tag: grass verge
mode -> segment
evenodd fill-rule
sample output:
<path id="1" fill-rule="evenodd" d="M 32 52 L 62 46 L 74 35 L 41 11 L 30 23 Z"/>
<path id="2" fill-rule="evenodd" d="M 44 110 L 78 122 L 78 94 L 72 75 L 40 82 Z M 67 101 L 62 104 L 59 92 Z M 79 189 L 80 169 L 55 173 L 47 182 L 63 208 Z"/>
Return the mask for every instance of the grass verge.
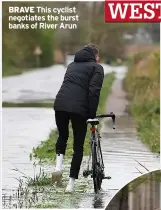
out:
<path id="1" fill-rule="evenodd" d="M 128 97 L 131 103 L 129 109 L 130 112 L 136 121 L 137 127 L 138 132 L 143 142 L 147 144 L 150 148 L 152 152 L 160 152 L 160 78 L 160 54 L 158 50 L 154 52 L 147 53 L 141 54 L 137 54 L 132 58 L 130 59 L 129 66 L 130 69 L 124 82 L 124 87 L 128 94 Z"/>
<path id="2" fill-rule="evenodd" d="M 67 185 L 69 178 L 68 178 L 70 167 L 69 160 L 66 159 L 64 165 L 64 170 L 61 182 L 57 184 L 53 185 L 51 181 L 52 181 L 51 176 L 51 171 L 53 167 L 52 165 L 47 165 L 46 169 L 35 165 L 34 172 L 34 177 L 26 176 L 25 173 L 21 172 L 17 169 L 14 170 L 18 172 L 23 175 L 17 179 L 19 185 L 17 189 L 14 193 L 10 198 L 10 201 L 3 203 L 3 207 L 6 208 L 8 207 L 10 209 L 15 208 L 16 203 L 16 208 L 20 209 L 25 208 L 25 209 L 34 208 L 34 209 L 39 208 L 59 208 L 57 209 L 66 208 L 79 208 L 79 204 L 81 199 L 82 201 L 89 192 L 91 193 L 92 181 L 91 177 L 87 177 L 85 180 L 83 176 L 80 176 L 75 187 L 74 193 L 65 193 L 64 189 Z M 84 156 L 80 173 L 81 175 L 86 168 L 87 158 L 86 159 Z M 18 195 L 15 201 L 15 194 Z M 7 205 L 9 202 L 9 206 Z M 40 172 L 39 170 L 40 167 Z"/>
<path id="3" fill-rule="evenodd" d="M 53 102 L 27 102 L 19 103 L 7 102 L 3 102 L 2 105 L 2 107 L 7 107 L 5 108 L 10 107 L 40 107 L 45 108 L 43 107 L 48 108 L 52 108 L 53 106 Z"/>
<path id="4" fill-rule="evenodd" d="M 10 76 L 19 75 L 26 72 L 33 70 L 34 69 L 29 70 L 31 69 L 26 69 L 14 67 L 8 65 L 8 66 L 2 68 L 6 70 L 2 70 L 2 77 L 6 77 Z"/>
<path id="5" fill-rule="evenodd" d="M 40 159 L 42 161 L 46 159 L 47 159 L 51 160 L 55 158 L 55 145 L 57 138 L 58 133 L 57 128 L 56 130 L 52 130 L 47 140 L 41 142 L 41 143 L 38 147 L 34 148 L 33 149 L 31 154 L 30 155 L 31 160 L 32 158 L 32 157 Z M 114 73 L 112 73 L 105 76 L 101 92 L 100 96 L 100 100 L 97 114 L 104 113 L 106 101 L 111 89 L 112 84 L 114 80 Z M 71 124 L 69 127 L 69 135 L 68 144 L 66 152 L 66 156 L 72 156 L 73 152 L 73 134 Z M 87 132 L 85 143 L 84 146 L 84 155 L 88 155 L 89 153 L 89 143 L 90 131 Z"/>

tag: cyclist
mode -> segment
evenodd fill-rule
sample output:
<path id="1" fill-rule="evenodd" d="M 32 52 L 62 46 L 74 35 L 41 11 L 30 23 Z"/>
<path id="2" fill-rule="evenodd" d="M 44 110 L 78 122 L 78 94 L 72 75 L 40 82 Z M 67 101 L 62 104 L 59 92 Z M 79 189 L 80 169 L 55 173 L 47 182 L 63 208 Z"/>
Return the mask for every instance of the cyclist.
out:
<path id="1" fill-rule="evenodd" d="M 99 51 L 97 47 L 93 44 L 88 44 L 82 49 L 76 52 L 75 56 L 74 61 L 68 65 L 64 80 L 55 100 L 54 105 L 56 123 L 58 130 L 59 135 L 56 144 L 56 166 L 55 170 L 52 175 L 53 182 L 56 182 L 61 176 L 63 172 L 63 158 L 65 154 L 69 132 L 68 126 L 71 119 L 74 138 L 73 149 L 74 152 L 71 164 L 70 172 L 70 176 L 69 182 L 66 188 L 66 192 L 73 192 L 76 178 L 77 180 L 83 156 L 83 148 L 86 134 L 87 130 L 87 126 L 86 122 L 88 118 L 92 119 L 95 118 L 98 105 L 99 101 L 100 90 L 101 90 L 104 77 L 104 71 L 102 66 L 96 62 L 100 61 L 99 60 Z"/>

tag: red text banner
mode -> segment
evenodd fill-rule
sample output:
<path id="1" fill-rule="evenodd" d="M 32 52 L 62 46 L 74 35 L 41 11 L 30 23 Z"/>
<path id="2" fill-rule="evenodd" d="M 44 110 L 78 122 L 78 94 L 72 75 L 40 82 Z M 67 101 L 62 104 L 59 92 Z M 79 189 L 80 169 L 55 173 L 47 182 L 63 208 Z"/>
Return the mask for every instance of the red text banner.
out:
<path id="1" fill-rule="evenodd" d="M 138 1 L 132 0 L 119 1 L 113 0 L 106 0 L 105 3 L 105 22 L 161 22 L 161 0 L 137 0 Z"/>

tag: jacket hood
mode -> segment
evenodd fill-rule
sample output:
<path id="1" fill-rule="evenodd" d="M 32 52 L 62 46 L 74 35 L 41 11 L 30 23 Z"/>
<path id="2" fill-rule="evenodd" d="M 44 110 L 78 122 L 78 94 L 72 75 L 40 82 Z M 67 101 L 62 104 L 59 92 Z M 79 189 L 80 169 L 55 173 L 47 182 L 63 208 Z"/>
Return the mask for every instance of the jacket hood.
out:
<path id="1" fill-rule="evenodd" d="M 96 59 L 94 54 L 91 48 L 87 47 L 84 47 L 84 48 L 76 52 L 74 60 L 74 62 L 88 62 L 92 61 L 96 62 Z"/>

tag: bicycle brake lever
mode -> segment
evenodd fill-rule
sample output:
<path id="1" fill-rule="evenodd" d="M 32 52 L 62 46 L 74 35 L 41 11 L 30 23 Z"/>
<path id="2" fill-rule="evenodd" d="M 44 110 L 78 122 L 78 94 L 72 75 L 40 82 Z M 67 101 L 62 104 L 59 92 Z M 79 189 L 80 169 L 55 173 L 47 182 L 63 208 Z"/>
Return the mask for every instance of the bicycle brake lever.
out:
<path id="1" fill-rule="evenodd" d="M 117 128 L 115 126 L 115 114 L 112 118 L 113 124 L 113 129 Z"/>
<path id="2" fill-rule="evenodd" d="M 115 126 L 115 119 L 111 119 L 113 120 L 113 129 L 117 128 Z"/>

